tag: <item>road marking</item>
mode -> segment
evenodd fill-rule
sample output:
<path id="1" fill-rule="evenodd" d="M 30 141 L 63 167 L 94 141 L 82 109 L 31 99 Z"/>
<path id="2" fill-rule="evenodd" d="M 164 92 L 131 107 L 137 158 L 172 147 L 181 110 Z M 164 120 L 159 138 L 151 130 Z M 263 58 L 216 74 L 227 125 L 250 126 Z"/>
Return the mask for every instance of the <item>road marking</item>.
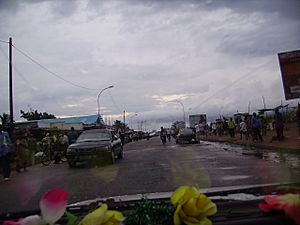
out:
<path id="1" fill-rule="evenodd" d="M 233 180 L 246 179 L 250 177 L 251 176 L 243 175 L 234 175 L 230 176 L 231 175 L 222 177 L 223 180 Z"/>
<path id="2" fill-rule="evenodd" d="M 222 167 L 220 168 L 217 169 L 225 170 L 236 169 L 238 167 Z"/>

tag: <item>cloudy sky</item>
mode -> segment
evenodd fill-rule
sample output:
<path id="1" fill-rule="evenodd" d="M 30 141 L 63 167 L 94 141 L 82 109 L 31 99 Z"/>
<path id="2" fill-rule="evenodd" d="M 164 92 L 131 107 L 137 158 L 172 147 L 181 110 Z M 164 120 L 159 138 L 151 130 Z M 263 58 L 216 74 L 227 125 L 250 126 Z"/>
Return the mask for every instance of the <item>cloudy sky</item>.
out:
<path id="1" fill-rule="evenodd" d="M 14 70 L 14 96 L 15 118 L 19 119 L 21 110 L 35 109 L 52 113 L 58 116 L 88 115 L 97 113 L 97 95 L 103 88 L 114 84 L 114 88 L 104 91 L 100 98 L 101 112 L 106 120 L 121 119 L 122 110 L 126 110 L 128 123 L 146 120 L 149 126 L 165 122 L 180 120 L 183 116 L 182 106 L 178 101 L 183 104 L 187 115 L 197 113 L 207 113 L 209 117 L 240 111 L 247 111 L 249 102 L 252 111 L 263 107 L 262 96 L 264 96 L 267 107 L 279 105 L 284 98 L 277 53 L 300 49 L 300 1 L 294 0 L 211 1 L 121 0 L 81 0 L 74 1 L 52 0 L 0 0 L 0 40 L 7 41 L 10 36 L 17 49 L 13 48 Z M 8 79 L 7 44 L 0 41 L 0 113 L 8 111 Z M 19 50 L 26 54 L 55 74 L 51 74 L 28 59 Z M 64 81 L 55 75 L 68 81 Z"/>

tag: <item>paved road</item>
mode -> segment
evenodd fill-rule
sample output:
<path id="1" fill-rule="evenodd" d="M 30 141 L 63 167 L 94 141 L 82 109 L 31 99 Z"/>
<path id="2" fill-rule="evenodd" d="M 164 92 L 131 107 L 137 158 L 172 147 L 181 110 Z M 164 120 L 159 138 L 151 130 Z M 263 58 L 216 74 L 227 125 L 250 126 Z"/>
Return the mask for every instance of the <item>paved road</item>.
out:
<path id="1" fill-rule="evenodd" d="M 154 138 L 149 141 L 145 140 L 127 144 L 124 150 L 124 159 L 116 161 L 116 164 L 95 168 L 82 168 L 70 169 L 66 163 L 57 165 L 52 164 L 46 167 L 39 165 L 29 168 L 28 172 L 12 174 L 12 180 L 8 182 L 0 181 L 0 212 L 25 210 L 38 208 L 38 202 L 43 193 L 52 188 L 60 188 L 65 190 L 69 193 L 68 202 L 72 203 L 93 198 L 131 194 L 168 191 L 172 191 L 180 185 L 195 185 L 201 188 L 224 186 L 256 184 L 279 182 L 300 181 L 300 155 L 279 154 L 272 152 L 265 153 L 251 149 L 245 149 L 241 147 L 215 143 L 204 142 L 200 144 L 188 145 L 176 145 L 172 142 L 163 146 L 158 138 Z"/>

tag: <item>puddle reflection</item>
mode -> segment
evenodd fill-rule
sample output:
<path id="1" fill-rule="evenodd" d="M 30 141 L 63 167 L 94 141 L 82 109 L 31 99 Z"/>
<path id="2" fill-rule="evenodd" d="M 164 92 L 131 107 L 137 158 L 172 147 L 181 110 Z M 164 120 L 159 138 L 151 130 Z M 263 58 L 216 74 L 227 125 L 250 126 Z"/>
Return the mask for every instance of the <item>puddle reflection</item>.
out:
<path id="1" fill-rule="evenodd" d="M 213 142 L 209 142 L 209 143 L 214 149 L 216 147 L 228 152 L 235 152 L 235 153 L 244 155 L 249 156 L 253 156 L 262 159 L 266 161 L 277 163 L 282 163 L 286 164 L 287 167 L 292 168 L 299 168 L 300 166 L 300 154 L 287 152 L 277 152 L 269 150 L 264 150 L 251 147 L 240 146 L 238 145 L 221 143 Z"/>

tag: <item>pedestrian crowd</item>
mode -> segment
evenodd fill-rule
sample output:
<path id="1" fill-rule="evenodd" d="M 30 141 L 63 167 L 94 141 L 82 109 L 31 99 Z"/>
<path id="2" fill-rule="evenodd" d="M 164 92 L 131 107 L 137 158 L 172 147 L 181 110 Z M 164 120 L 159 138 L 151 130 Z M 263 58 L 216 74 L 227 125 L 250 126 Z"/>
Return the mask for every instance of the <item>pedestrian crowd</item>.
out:
<path id="1" fill-rule="evenodd" d="M 3 175 L 5 181 L 9 180 L 11 172 L 11 167 L 15 169 L 18 173 L 27 171 L 27 167 L 32 165 L 36 163 L 36 156 L 40 155 L 44 151 L 49 150 L 53 155 L 54 163 L 59 163 L 61 159 L 66 153 L 67 149 L 69 145 L 75 142 L 79 135 L 79 133 L 72 127 L 70 131 L 60 131 L 56 130 L 52 132 L 48 131 L 42 135 L 43 132 L 39 131 L 35 134 L 34 130 L 14 130 L 14 134 L 15 140 L 11 140 L 9 133 L 3 129 L 2 125 L 0 123 L 0 170 Z"/>
<path id="2" fill-rule="evenodd" d="M 246 140 L 252 139 L 252 141 L 263 141 L 263 137 L 266 133 L 268 125 L 266 121 L 263 117 L 258 116 L 254 113 L 251 115 L 237 115 L 236 117 L 224 118 L 218 119 L 209 125 L 205 125 L 202 134 L 208 135 L 223 136 L 229 136 L 234 139 L 238 133 L 241 140 L 245 139 Z"/>
<path id="3" fill-rule="evenodd" d="M 200 136 L 202 135 L 206 136 L 210 135 L 219 136 L 229 136 L 234 139 L 238 134 L 240 140 L 247 140 L 255 142 L 263 142 L 264 138 L 270 130 L 274 130 L 276 134 L 272 138 L 272 140 L 283 141 L 285 140 L 284 131 L 284 126 L 285 122 L 283 114 L 279 108 L 276 108 L 272 117 L 268 119 L 262 115 L 257 115 L 256 113 L 250 114 L 237 114 L 233 117 L 227 118 L 224 117 L 217 119 L 209 125 L 207 123 L 201 122 L 195 124 L 195 130 L 197 135 L 197 139 L 200 140 Z M 300 139 L 300 104 L 299 104 L 295 111 L 293 120 L 297 121 L 299 131 L 299 135 L 298 139 Z"/>

